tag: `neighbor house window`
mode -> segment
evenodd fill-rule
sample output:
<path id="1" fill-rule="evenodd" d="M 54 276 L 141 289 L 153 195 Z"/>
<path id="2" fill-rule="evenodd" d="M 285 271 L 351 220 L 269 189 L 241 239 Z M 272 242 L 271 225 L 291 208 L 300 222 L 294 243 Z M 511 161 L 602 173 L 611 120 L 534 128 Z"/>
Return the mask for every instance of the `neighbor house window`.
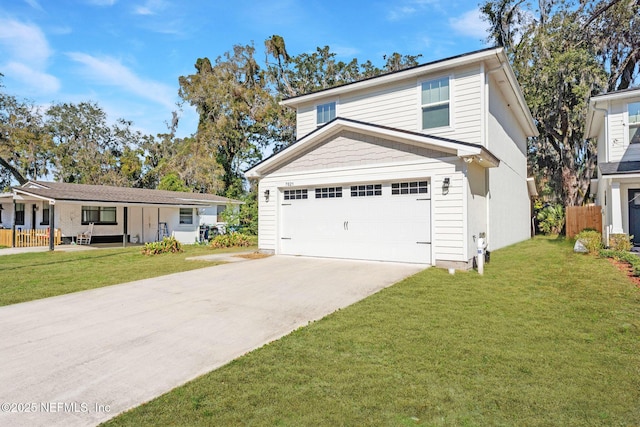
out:
<path id="1" fill-rule="evenodd" d="M 445 77 L 439 79 L 427 81 L 421 84 L 421 107 L 422 129 L 427 129 L 450 126 L 450 105 L 449 82 L 449 77 Z"/>
<path id="2" fill-rule="evenodd" d="M 640 143 L 640 102 L 628 104 L 629 122 L 629 143 Z"/>
<path id="3" fill-rule="evenodd" d="M 226 208 L 226 206 L 224 205 L 217 205 L 216 210 L 217 218 L 217 222 L 223 222 L 223 218 L 221 215 L 225 212 Z"/>
<path id="4" fill-rule="evenodd" d="M 82 224 L 85 225 L 90 223 L 108 225 L 116 225 L 116 207 L 94 206 L 82 206 L 81 221 Z"/>
<path id="5" fill-rule="evenodd" d="M 15 206 L 15 225 L 25 225 L 25 204 L 23 203 L 16 203 Z"/>
<path id="6" fill-rule="evenodd" d="M 351 197 L 361 197 L 374 196 L 378 196 L 382 195 L 382 184 L 368 184 L 370 185 L 365 185 L 351 186 Z"/>
<path id="7" fill-rule="evenodd" d="M 307 199 L 308 197 L 308 193 L 307 189 L 297 189 L 295 190 L 285 190 L 284 193 L 284 200 L 294 200 Z"/>
<path id="8" fill-rule="evenodd" d="M 49 225 L 50 206 L 48 202 L 43 202 L 42 215 L 42 220 L 41 225 Z"/>
<path id="9" fill-rule="evenodd" d="M 317 125 L 319 126 L 326 123 L 336 118 L 336 104 L 337 103 L 333 102 L 325 104 L 319 105 L 316 107 L 317 113 Z"/>
<path id="10" fill-rule="evenodd" d="M 394 195 L 417 194 L 424 194 L 428 193 L 428 181 L 413 181 L 411 182 L 392 183 L 391 188 L 391 194 Z"/>
<path id="11" fill-rule="evenodd" d="M 191 208 L 180 208 L 179 221 L 180 224 L 193 224 L 193 209 Z"/>

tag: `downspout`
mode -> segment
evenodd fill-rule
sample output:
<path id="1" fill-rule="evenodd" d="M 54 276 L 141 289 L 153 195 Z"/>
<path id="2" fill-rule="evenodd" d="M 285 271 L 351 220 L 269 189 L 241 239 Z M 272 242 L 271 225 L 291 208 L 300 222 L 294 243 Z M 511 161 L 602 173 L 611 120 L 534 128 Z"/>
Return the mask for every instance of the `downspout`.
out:
<path id="1" fill-rule="evenodd" d="M 16 203 L 15 198 L 11 201 L 13 201 L 13 211 L 12 230 L 12 247 L 15 247 L 16 233 L 16 214 L 17 216 L 16 207 Z M 15 192 L 14 195 L 15 197 Z"/>
<path id="2" fill-rule="evenodd" d="M 604 113 L 605 140 L 604 145 L 604 160 L 606 163 L 609 159 L 609 136 L 608 113 L 608 109 L 600 108 L 597 107 L 597 101 L 595 101 L 592 107 L 594 111 L 599 111 Z M 606 243 L 609 241 L 610 228 L 607 223 L 603 228 L 603 237 Z M 607 208 L 606 203 L 607 202 L 606 197 L 607 188 L 603 189 L 604 199 L 604 207 L 603 211 L 606 217 Z M 611 180 L 607 178 L 607 187 L 611 187 Z M 598 192 L 600 192 L 600 188 L 598 188 Z M 601 202 L 599 199 L 598 201 L 600 204 Z M 611 212 L 613 213 L 613 209 Z"/>

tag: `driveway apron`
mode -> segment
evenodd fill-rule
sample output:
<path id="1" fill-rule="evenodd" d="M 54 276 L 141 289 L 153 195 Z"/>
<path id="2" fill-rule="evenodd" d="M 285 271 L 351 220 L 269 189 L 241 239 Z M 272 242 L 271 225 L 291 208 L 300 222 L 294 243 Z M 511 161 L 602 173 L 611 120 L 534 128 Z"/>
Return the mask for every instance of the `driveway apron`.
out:
<path id="1" fill-rule="evenodd" d="M 424 268 L 420 265 L 297 257 L 276 256 L 262 259 L 227 264 L 8 306 L 0 308 L 0 426 L 80 426 L 95 425 L 223 365 L 243 354 L 289 333 L 299 327 L 358 301 Z"/>

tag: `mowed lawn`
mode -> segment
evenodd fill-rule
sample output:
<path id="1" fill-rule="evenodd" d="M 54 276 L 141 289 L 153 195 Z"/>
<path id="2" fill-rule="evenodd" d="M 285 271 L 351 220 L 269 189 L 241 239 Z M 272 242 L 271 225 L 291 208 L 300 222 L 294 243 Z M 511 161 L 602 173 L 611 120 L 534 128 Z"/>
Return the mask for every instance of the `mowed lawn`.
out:
<path id="1" fill-rule="evenodd" d="M 332 314 L 108 422 L 108 426 L 170 425 L 175 426 L 247 425 L 318 426 L 414 425 L 443 426 L 551 426 L 640 425 L 640 291 L 604 259 L 571 253 L 572 243 L 559 239 L 539 238 L 495 252 L 483 278 L 472 272 L 450 275 L 444 270 L 431 268 L 352 306 Z"/>
<path id="2" fill-rule="evenodd" d="M 39 252 L 0 256 L 0 306 L 127 282 L 215 265 L 215 263 L 199 261 L 184 261 L 187 257 L 225 252 L 225 250 L 213 250 L 206 246 L 192 245 L 183 245 L 184 252 L 176 254 L 167 254 L 147 256 L 141 254 L 141 247 L 102 249 L 72 252 L 55 251 L 51 252 Z M 250 250 L 256 247 L 241 249 Z"/>

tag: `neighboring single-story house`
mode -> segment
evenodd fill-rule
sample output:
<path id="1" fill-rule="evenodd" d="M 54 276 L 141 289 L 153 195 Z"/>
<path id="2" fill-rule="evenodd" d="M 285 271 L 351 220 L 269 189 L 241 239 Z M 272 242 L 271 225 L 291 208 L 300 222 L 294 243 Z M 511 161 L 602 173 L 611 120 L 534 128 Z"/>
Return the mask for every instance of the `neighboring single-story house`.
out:
<path id="1" fill-rule="evenodd" d="M 527 138 L 537 135 L 537 130 L 503 48 L 490 48 L 284 100 L 282 104 L 297 111 L 297 142 L 247 170 L 246 177 L 259 182 L 259 246 L 261 250 L 283 254 L 420 263 L 469 269 L 477 252 L 477 240 L 485 235 L 490 251 L 530 238 L 530 201 L 527 182 Z"/>
<path id="2" fill-rule="evenodd" d="M 108 186 L 36 181 L 31 181 L 12 189 L 11 193 L 0 193 L 0 227 L 25 230 L 59 228 L 65 243 L 73 242 L 77 234 L 86 231 L 90 223 L 94 224 L 92 242 L 121 242 L 125 241 L 151 242 L 160 240 L 165 236 L 173 235 L 183 243 L 194 243 L 200 238 L 199 225 L 223 225 L 220 215 L 228 206 L 238 206 L 241 202 L 216 195 Z"/>
<path id="3" fill-rule="evenodd" d="M 626 234 L 634 236 L 634 244 L 640 244 L 640 87 L 593 96 L 590 101 L 585 131 L 585 138 L 597 138 L 598 156 L 598 176 L 596 193 L 596 203 L 602 207 L 603 223 L 603 239 L 607 243 L 611 234 Z"/>

